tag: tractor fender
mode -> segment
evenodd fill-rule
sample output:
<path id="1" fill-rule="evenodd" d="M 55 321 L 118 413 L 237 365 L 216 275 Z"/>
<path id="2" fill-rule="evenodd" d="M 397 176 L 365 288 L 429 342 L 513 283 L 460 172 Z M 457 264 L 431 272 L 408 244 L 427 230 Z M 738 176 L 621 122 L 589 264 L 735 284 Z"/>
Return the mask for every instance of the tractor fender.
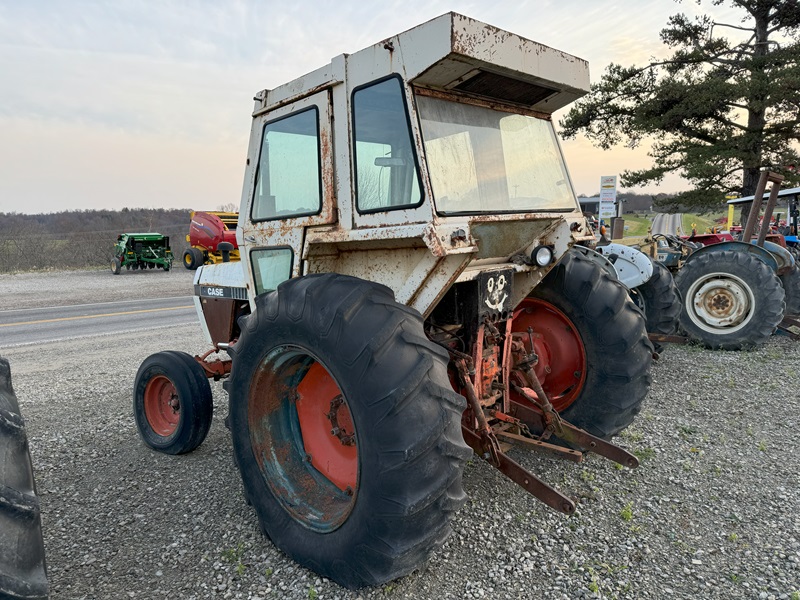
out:
<path id="1" fill-rule="evenodd" d="M 683 265 L 698 258 L 698 256 L 704 255 L 709 252 L 721 252 L 727 250 L 751 254 L 767 264 L 771 269 L 777 273 L 779 269 L 779 263 L 776 257 L 778 253 L 774 254 L 765 248 L 739 241 L 729 241 L 715 244 L 714 244 L 697 249 L 688 256 Z M 781 247 L 774 244 L 769 244 L 772 246 Z"/>
<path id="2" fill-rule="evenodd" d="M 618 274 L 610 260 L 594 249 L 580 245 L 574 245 L 571 250 L 578 252 L 596 264 L 602 269 L 611 277 L 616 280 L 619 280 Z"/>
<path id="3" fill-rule="evenodd" d="M 617 243 L 611 243 L 599 246 L 595 250 L 610 262 L 615 270 L 619 281 L 629 289 L 635 288 L 649 281 L 653 274 L 653 264 L 647 255 L 637 249 Z"/>
<path id="4" fill-rule="evenodd" d="M 789 250 L 776 243 L 764 240 L 764 248 L 770 252 L 775 258 L 778 264 L 778 274 L 782 274 L 791 270 L 795 264 L 794 258 Z"/>

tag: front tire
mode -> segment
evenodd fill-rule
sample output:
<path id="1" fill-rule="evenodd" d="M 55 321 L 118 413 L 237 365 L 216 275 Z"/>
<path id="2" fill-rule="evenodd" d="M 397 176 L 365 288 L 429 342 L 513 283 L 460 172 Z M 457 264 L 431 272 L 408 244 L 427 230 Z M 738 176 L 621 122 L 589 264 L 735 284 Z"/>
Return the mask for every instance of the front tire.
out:
<path id="1" fill-rule="evenodd" d="M 121 268 L 121 264 L 119 259 L 115 257 L 111 259 L 111 272 L 116 275 L 120 274 Z"/>
<path id="2" fill-rule="evenodd" d="M 48 592 L 39 500 L 37 496 L 29 448 L 23 420 L 11 382 L 10 363 L 0 357 L 0 598 L 11 600 L 42 600 L 47 598 Z"/>
<path id="3" fill-rule="evenodd" d="M 673 335 L 678 331 L 681 308 L 681 298 L 670 271 L 661 263 L 651 259 L 653 266 L 653 274 L 647 282 L 629 291 L 631 298 L 645 316 L 647 333 Z M 661 345 L 656 345 L 656 351 L 661 352 Z"/>
<path id="4" fill-rule="evenodd" d="M 628 426 L 639 412 L 649 389 L 653 347 L 648 338 L 643 315 L 633 304 L 625 287 L 612 278 L 595 263 L 576 252 L 569 252 L 552 270 L 515 311 L 513 330 L 523 332 L 530 326 L 534 333 L 536 354 L 541 358 L 535 370 L 555 409 L 568 421 L 596 436 L 608 439 Z"/>
<path id="5" fill-rule="evenodd" d="M 149 356 L 141 365 L 135 377 L 133 407 L 137 428 L 142 439 L 152 449 L 168 454 L 184 454 L 196 449 L 205 439 L 212 421 L 213 401 L 208 379 L 203 369 L 194 358 L 184 352 L 164 351 Z"/>
<path id="6" fill-rule="evenodd" d="M 785 292 L 785 301 L 786 305 L 785 314 L 787 315 L 796 316 L 800 315 L 800 267 L 796 266 L 791 271 L 779 276 Z"/>
<path id="7" fill-rule="evenodd" d="M 767 264 L 749 253 L 729 250 L 712 251 L 702 253 L 687 261 L 676 277 L 676 283 L 682 296 L 681 327 L 690 338 L 711 349 L 735 350 L 756 348 L 767 341 L 783 318 L 785 307 L 784 300 L 785 294 L 779 278 Z"/>
<path id="8" fill-rule="evenodd" d="M 384 286 L 338 274 L 321 274 L 285 281 L 277 290 L 257 297 L 255 312 L 243 320 L 242 334 L 235 347 L 232 374 L 225 386 L 230 396 L 230 423 L 235 454 L 248 501 L 253 505 L 265 534 L 295 561 L 349 588 L 380 584 L 419 568 L 450 533 L 449 518 L 466 500 L 461 481 L 464 463 L 473 453 L 464 442 L 459 424 L 466 401 L 452 390 L 447 373 L 448 354 L 425 337 L 421 314 L 394 301 L 393 292 Z"/>

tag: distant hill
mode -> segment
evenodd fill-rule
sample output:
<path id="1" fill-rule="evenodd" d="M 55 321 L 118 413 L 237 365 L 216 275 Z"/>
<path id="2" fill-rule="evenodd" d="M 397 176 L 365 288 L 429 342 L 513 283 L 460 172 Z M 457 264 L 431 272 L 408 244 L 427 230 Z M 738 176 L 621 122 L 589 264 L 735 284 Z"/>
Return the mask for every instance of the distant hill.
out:
<path id="1" fill-rule="evenodd" d="M 185 209 L 134 209 L 124 208 L 118 211 L 99 210 L 64 211 L 59 213 L 30 215 L 15 213 L 0 213 L 0 273 L 52 269 L 62 269 L 105 268 L 109 266 L 113 253 L 114 242 L 119 234 L 125 232 L 156 232 L 169 236 L 172 249 L 179 267 L 181 256 L 188 245 L 184 237 L 188 234 L 191 210 Z"/>

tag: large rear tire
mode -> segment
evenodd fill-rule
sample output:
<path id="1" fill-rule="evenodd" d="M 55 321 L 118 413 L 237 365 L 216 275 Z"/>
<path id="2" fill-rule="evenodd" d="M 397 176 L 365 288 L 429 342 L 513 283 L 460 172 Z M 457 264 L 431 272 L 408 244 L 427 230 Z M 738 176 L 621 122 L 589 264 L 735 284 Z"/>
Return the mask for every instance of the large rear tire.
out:
<path id="1" fill-rule="evenodd" d="M 576 252 L 569 252 L 516 310 L 513 326 L 514 331 L 525 331 L 531 326 L 536 341 L 535 350 L 541 359 L 536 371 L 544 389 L 556 409 L 568 421 L 596 436 L 607 439 L 620 432 L 632 422 L 649 390 L 653 347 L 648 338 L 644 318 L 628 296 L 628 290 L 595 263 Z"/>
<path id="2" fill-rule="evenodd" d="M 636 305 L 645 315 L 647 333 L 673 335 L 678 331 L 681 308 L 681 298 L 670 271 L 661 263 L 651 259 L 653 266 L 653 274 L 647 282 L 631 290 L 630 295 Z M 660 352 L 662 348 L 660 344 L 655 344 L 656 351 Z"/>
<path id="3" fill-rule="evenodd" d="M 682 296 L 681 327 L 690 338 L 711 349 L 735 350 L 756 348 L 767 341 L 783 318 L 785 307 L 785 294 L 779 278 L 767 264 L 749 253 L 729 250 L 710 250 L 696 255 L 686 262 L 676 277 L 676 284 Z"/>
<path id="4" fill-rule="evenodd" d="M 9 363 L 0 357 L 0 598 L 12 600 L 37 600 L 47 598 L 48 592 L 45 562 L 45 551 L 42 536 L 40 506 L 36 491 L 30 454 L 24 424 L 12 386 Z"/>
<path id="5" fill-rule="evenodd" d="M 467 500 L 462 487 L 463 465 L 472 452 L 464 443 L 459 425 L 466 401 L 452 390 L 447 373 L 448 354 L 425 337 L 421 314 L 396 302 L 389 287 L 333 273 L 292 279 L 256 299 L 256 311 L 243 319 L 242 334 L 235 346 L 232 374 L 225 386 L 230 396 L 230 423 L 235 455 L 248 501 L 253 505 L 265 534 L 295 561 L 349 588 L 380 584 L 419 568 L 450 533 L 449 516 Z"/>
<path id="6" fill-rule="evenodd" d="M 133 407 L 136 424 L 142 440 L 153 449 L 168 454 L 183 454 L 193 451 L 204 441 L 212 422 L 213 402 L 210 385 L 203 369 L 194 358 L 184 352 L 164 351 L 149 356 L 141 365 L 135 377 Z"/>

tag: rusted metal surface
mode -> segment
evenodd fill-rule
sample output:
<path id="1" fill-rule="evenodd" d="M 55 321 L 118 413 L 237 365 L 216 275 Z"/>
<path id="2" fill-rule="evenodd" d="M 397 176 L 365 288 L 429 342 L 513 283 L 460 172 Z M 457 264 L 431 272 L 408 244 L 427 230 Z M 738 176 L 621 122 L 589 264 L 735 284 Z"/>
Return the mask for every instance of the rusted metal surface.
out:
<path id="1" fill-rule="evenodd" d="M 666 343 L 687 344 L 691 342 L 690 338 L 686 336 L 672 335 L 661 334 L 655 333 L 648 333 L 648 337 L 651 342 Z"/>
<path id="2" fill-rule="evenodd" d="M 226 343 L 237 336 L 236 323 L 238 316 L 247 312 L 247 301 L 224 298 L 214 298 L 202 297 L 200 303 L 202 312 L 201 316 L 208 328 L 211 344 Z"/>
<path id="3" fill-rule="evenodd" d="M 297 348 L 282 346 L 274 349 L 266 355 L 251 381 L 247 403 L 247 424 L 252 451 L 265 482 L 286 511 L 307 527 L 322 532 L 333 531 L 346 521 L 355 504 L 358 490 L 349 484 L 357 480 L 357 474 L 338 474 L 333 480 L 320 477 L 327 456 L 315 457 L 306 450 L 306 442 L 313 438 L 316 442 L 323 426 L 326 439 L 335 444 L 338 450 L 349 455 L 357 453 L 357 446 L 344 446 L 327 430 L 330 426 L 324 406 L 329 407 L 331 397 L 341 393 L 336 389 L 328 389 L 321 395 L 316 395 L 314 381 L 320 374 L 311 373 L 310 389 L 303 389 L 303 382 L 316 364 L 318 370 L 326 370 L 318 363 L 309 364 L 309 356 Z M 306 409 L 310 411 L 305 423 L 312 421 L 317 425 L 310 425 L 311 432 L 304 431 L 297 413 Z M 303 393 L 306 397 L 306 408 L 297 405 Z"/>
<path id="4" fill-rule="evenodd" d="M 763 218 L 763 224 L 756 245 L 762 246 L 767 232 L 769 228 L 769 220 L 776 204 L 778 192 L 781 184 L 784 179 L 783 175 L 766 171 L 762 171 L 757 186 L 754 198 L 763 198 L 766 187 L 768 183 L 773 183 Z M 752 239 L 760 213 L 760 205 L 753 201 L 751 208 L 745 227 L 743 231 L 742 240 L 748 241 Z"/>
<path id="5" fill-rule="evenodd" d="M 796 341 L 800 341 L 800 319 L 792 316 L 785 315 L 782 321 L 778 326 L 778 333 L 791 338 Z"/>
<path id="6" fill-rule="evenodd" d="M 228 376 L 230 374 L 232 366 L 232 361 L 229 359 L 221 359 L 207 360 L 209 356 L 217 351 L 216 348 L 210 350 L 203 354 L 194 356 L 194 358 L 203 369 L 207 377 L 217 381 Z"/>
<path id="7" fill-rule="evenodd" d="M 558 511 L 569 515 L 575 513 L 575 505 L 574 501 L 532 474 L 504 453 L 499 453 L 497 464 L 493 463 L 503 474 L 550 507 Z M 474 432 L 466 428 L 462 428 L 465 441 L 479 456 L 485 456 L 488 451 L 482 438 Z"/>
<path id="8" fill-rule="evenodd" d="M 638 467 L 638 459 L 626 450 L 590 434 L 562 419 L 554 409 L 536 374 L 537 355 L 529 352 L 524 339 L 532 348 L 533 330 L 529 327 L 527 332 L 513 332 L 513 317 L 501 323 L 486 321 L 479 326 L 471 355 L 450 348 L 451 358 L 459 377 L 455 386 L 466 397 L 468 405 L 462 420 L 462 429 L 465 440 L 477 453 L 522 487 L 556 510 L 569 514 L 575 510 L 574 502 L 536 477 L 506 455 L 500 440 L 547 452 L 561 458 L 580 463 L 585 452 L 593 452 L 630 468 Z M 557 438 L 571 447 L 549 443 L 550 438 Z M 506 403 L 511 409 L 506 413 Z M 515 395 L 506 394 L 513 390 Z"/>
<path id="9" fill-rule="evenodd" d="M 545 112 L 532 110 L 528 108 L 524 108 L 517 105 L 512 106 L 499 102 L 494 102 L 484 98 L 480 98 L 461 95 L 456 96 L 454 93 L 418 86 L 414 88 L 416 94 L 429 97 L 446 100 L 452 100 L 456 98 L 461 102 L 503 112 L 508 112 L 514 114 L 520 114 L 550 121 L 552 118 L 551 114 Z"/>

